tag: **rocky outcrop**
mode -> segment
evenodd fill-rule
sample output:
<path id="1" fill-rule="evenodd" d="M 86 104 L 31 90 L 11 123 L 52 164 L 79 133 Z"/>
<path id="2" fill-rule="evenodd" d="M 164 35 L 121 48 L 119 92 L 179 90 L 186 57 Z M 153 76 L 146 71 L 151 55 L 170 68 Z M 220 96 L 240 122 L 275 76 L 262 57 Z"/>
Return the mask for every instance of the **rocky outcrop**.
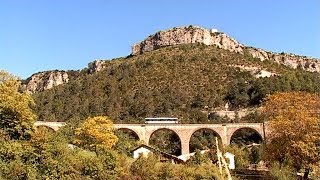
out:
<path id="1" fill-rule="evenodd" d="M 236 119 L 236 118 L 240 119 L 244 117 L 250 113 L 251 112 L 247 109 L 241 109 L 237 111 L 221 110 L 219 110 L 209 113 L 209 115 L 213 113 L 214 114 L 221 117 L 221 118 L 226 117 L 227 117 L 232 120 Z"/>
<path id="2" fill-rule="evenodd" d="M 228 50 L 232 52 L 243 54 L 245 53 L 249 55 L 262 61 L 268 60 L 273 61 L 277 63 L 285 65 L 291 68 L 298 68 L 298 67 L 311 72 L 320 72 L 320 60 L 318 59 L 286 53 L 279 53 L 269 52 L 259 48 L 247 47 L 238 42 L 224 33 L 216 30 L 210 30 L 195 26 L 190 26 L 188 27 L 184 27 L 174 28 L 164 31 L 160 31 L 150 36 L 141 42 L 136 44 L 132 46 L 132 55 L 136 55 L 141 54 L 145 52 L 152 51 L 166 46 L 170 46 L 184 44 L 197 43 L 201 43 L 207 45 L 214 45 L 220 48 Z"/>
<path id="3" fill-rule="evenodd" d="M 260 59 L 261 61 L 268 60 L 269 58 L 269 56 L 267 52 L 262 49 L 258 48 L 250 48 L 252 47 L 246 49 L 248 49 L 248 52 L 252 57 Z"/>
<path id="4" fill-rule="evenodd" d="M 250 66 L 238 65 L 230 65 L 230 67 L 235 67 L 240 69 L 240 71 L 246 71 L 250 72 L 250 74 L 256 78 L 270 77 L 278 74 L 271 72 L 264 69 L 262 69 L 259 67 Z"/>
<path id="5" fill-rule="evenodd" d="M 67 72 L 65 71 L 61 71 L 55 70 L 57 71 L 49 71 L 41 72 L 34 74 L 25 81 L 25 86 L 26 90 L 33 93 L 33 92 L 37 92 L 45 90 L 50 89 L 55 86 L 57 86 L 68 82 L 69 81 L 69 77 Z"/>
<path id="6" fill-rule="evenodd" d="M 268 60 L 273 61 L 279 64 L 282 64 L 289 67 L 294 69 L 299 68 L 301 68 L 307 71 L 314 72 L 320 72 L 320 60 L 315 58 L 310 58 L 305 56 L 301 56 L 293 54 L 287 53 L 277 53 L 266 51 L 262 49 L 250 47 L 247 47 L 247 53 L 253 57 L 261 60 L 262 61 Z"/>
<path id="7" fill-rule="evenodd" d="M 97 72 L 103 70 L 106 66 L 108 61 L 102 60 L 96 60 L 88 64 L 89 72 L 91 74 L 95 72 Z"/>
<path id="8" fill-rule="evenodd" d="M 150 36 L 143 41 L 132 46 L 132 55 L 137 55 L 146 52 L 158 49 L 162 47 L 169 46 L 184 44 L 197 43 L 201 43 L 207 45 L 215 45 L 220 48 L 229 50 L 233 52 L 243 53 L 243 48 L 244 46 L 225 34 L 221 32 L 217 32 L 216 30 L 208 30 L 200 27 L 194 26 L 190 26 L 188 27 L 174 28 L 164 31 L 160 31 L 155 34 Z"/>
<path id="9" fill-rule="evenodd" d="M 53 71 L 47 71 L 41 72 L 34 74 L 27 79 L 23 81 L 24 88 L 31 93 L 38 92 L 53 88 L 54 87 L 69 82 L 70 77 L 74 77 L 78 76 L 79 71 L 65 71 L 55 70 Z M 88 64 L 88 68 L 84 70 L 86 73 L 90 73 L 91 74 L 102 70 L 106 67 L 109 62 L 110 61 L 102 60 L 96 60 Z"/>

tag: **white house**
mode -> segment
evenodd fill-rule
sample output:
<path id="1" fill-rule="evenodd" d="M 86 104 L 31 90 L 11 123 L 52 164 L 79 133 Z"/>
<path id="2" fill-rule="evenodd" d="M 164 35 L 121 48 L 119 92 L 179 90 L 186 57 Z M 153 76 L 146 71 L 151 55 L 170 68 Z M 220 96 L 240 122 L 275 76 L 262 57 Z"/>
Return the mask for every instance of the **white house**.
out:
<path id="1" fill-rule="evenodd" d="M 148 148 L 144 146 L 139 146 L 139 147 L 133 150 L 133 158 L 135 159 L 139 158 L 140 155 L 143 155 L 145 157 L 149 156 L 147 155 L 152 151 L 148 149 L 150 148 Z"/>
<path id="2" fill-rule="evenodd" d="M 191 157 L 195 155 L 195 152 L 187 154 L 184 154 L 177 157 L 179 158 L 185 162 L 191 158 Z M 203 154 L 210 151 L 211 150 L 204 150 L 200 151 L 201 154 Z"/>
<path id="3" fill-rule="evenodd" d="M 236 156 L 228 152 L 226 152 L 224 156 L 229 159 L 229 169 L 235 169 L 235 163 L 234 156 Z"/>
<path id="4" fill-rule="evenodd" d="M 213 33 L 218 32 L 218 29 L 210 29 L 210 33 Z"/>
<path id="5" fill-rule="evenodd" d="M 158 155 L 157 156 L 161 162 L 170 162 L 176 164 L 183 163 L 184 161 L 175 156 L 162 151 L 153 147 L 143 144 L 132 150 L 134 160 L 140 157 L 142 154 L 145 157 L 147 157 L 149 153 L 153 153 Z"/>

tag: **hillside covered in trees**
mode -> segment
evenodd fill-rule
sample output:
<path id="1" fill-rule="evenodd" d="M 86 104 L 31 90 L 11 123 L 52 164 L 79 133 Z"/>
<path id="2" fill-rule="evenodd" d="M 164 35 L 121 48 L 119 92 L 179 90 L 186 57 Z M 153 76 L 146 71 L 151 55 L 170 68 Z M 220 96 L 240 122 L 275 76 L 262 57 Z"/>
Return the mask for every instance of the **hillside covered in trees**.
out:
<path id="1" fill-rule="evenodd" d="M 208 113 L 221 109 L 229 102 L 231 110 L 238 110 L 243 108 L 259 106 L 266 95 L 279 91 L 303 91 L 315 93 L 320 92 L 320 77 L 318 73 L 305 71 L 301 68 L 293 69 L 271 61 L 263 61 L 253 57 L 246 51 L 242 54 L 232 52 L 217 47 L 194 43 L 166 47 L 139 55 L 119 58 L 104 62 L 104 68 L 98 72 L 90 73 L 88 69 L 84 69 L 79 72 L 73 74 L 68 83 L 60 85 L 44 91 L 33 94 L 36 104 L 34 108 L 38 115 L 38 120 L 49 121 L 66 121 L 72 118 L 79 118 L 83 119 L 90 116 L 107 115 L 117 123 L 129 122 L 134 123 L 142 122 L 143 118 L 147 117 L 168 116 L 179 117 L 182 123 L 209 123 L 220 122 L 222 118 L 214 117 L 208 117 Z M 272 73 L 270 77 L 258 77 L 262 70 Z"/>

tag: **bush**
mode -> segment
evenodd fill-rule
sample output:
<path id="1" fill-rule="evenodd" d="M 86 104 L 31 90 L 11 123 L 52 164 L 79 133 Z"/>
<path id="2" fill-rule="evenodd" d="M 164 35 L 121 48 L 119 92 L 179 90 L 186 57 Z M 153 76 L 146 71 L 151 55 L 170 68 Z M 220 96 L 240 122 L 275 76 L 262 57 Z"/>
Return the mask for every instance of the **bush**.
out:
<path id="1" fill-rule="evenodd" d="M 226 148 L 226 151 L 231 153 L 235 155 L 235 167 L 238 168 L 247 168 L 250 163 L 249 154 L 248 150 L 245 149 L 235 144 L 232 144 Z"/>
<path id="2" fill-rule="evenodd" d="M 278 163 L 273 163 L 269 169 L 270 174 L 273 179 L 278 180 L 291 180 L 296 179 L 296 172 L 291 168 L 287 166 L 283 166 L 281 167 Z"/>
<path id="3" fill-rule="evenodd" d="M 155 171 L 155 166 L 157 162 L 156 156 L 149 154 L 148 157 L 141 156 L 136 160 L 133 162 L 130 168 L 130 171 L 133 176 L 142 179 L 155 179 L 155 178 L 159 172 Z"/>

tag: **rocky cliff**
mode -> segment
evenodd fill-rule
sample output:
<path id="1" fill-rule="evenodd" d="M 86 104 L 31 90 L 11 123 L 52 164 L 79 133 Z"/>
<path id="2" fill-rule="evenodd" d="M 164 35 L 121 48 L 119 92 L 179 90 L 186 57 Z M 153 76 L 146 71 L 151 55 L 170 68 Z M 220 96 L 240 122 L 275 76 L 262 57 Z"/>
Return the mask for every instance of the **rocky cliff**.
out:
<path id="1" fill-rule="evenodd" d="M 235 40 L 223 33 L 219 32 L 215 29 L 209 30 L 199 27 L 195 26 L 190 26 L 188 27 L 174 28 L 164 31 L 160 31 L 150 36 L 143 41 L 132 46 L 132 55 L 137 55 L 146 52 L 158 49 L 162 47 L 169 46 L 184 44 L 197 43 L 201 43 L 207 45 L 215 45 L 221 48 L 240 53 L 243 53 L 243 45 L 239 43 Z"/>
<path id="2" fill-rule="evenodd" d="M 107 65 L 107 63 L 110 61 L 102 60 L 96 60 L 94 61 L 89 63 L 88 66 L 89 70 L 88 68 L 90 74 L 103 70 Z"/>
<path id="3" fill-rule="evenodd" d="M 301 68 L 308 71 L 315 72 L 320 72 L 320 60 L 318 59 L 286 53 L 277 53 L 266 51 L 262 49 L 250 47 L 247 47 L 238 42 L 224 33 L 218 31 L 214 29 L 210 30 L 195 26 L 190 26 L 186 27 L 174 28 L 164 31 L 160 31 L 150 36 L 141 42 L 136 44 L 132 46 L 132 55 L 138 55 L 150 51 L 158 49 L 162 47 L 175 45 L 195 43 L 201 43 L 207 45 L 214 45 L 220 48 L 228 50 L 232 52 L 236 52 L 242 54 L 246 53 L 252 57 L 260 59 L 261 61 L 268 60 L 273 61 L 277 63 L 285 65 L 291 68 Z"/>
<path id="4" fill-rule="evenodd" d="M 56 86 L 67 83 L 72 75 L 77 74 L 81 71 L 66 71 L 54 70 L 52 71 L 47 71 L 36 73 L 30 76 L 30 77 L 23 81 L 24 86 L 26 90 L 32 93 L 50 89 L 55 86 Z M 84 72 L 87 73 L 91 74 L 100 71 L 106 67 L 109 61 L 103 60 L 96 60 L 88 64 L 88 68 L 84 69 Z"/>
<path id="5" fill-rule="evenodd" d="M 45 90 L 50 89 L 55 86 L 66 83 L 69 81 L 69 76 L 67 72 L 65 71 L 60 71 L 56 70 L 54 71 L 49 71 L 41 72 L 34 74 L 25 81 L 25 86 L 27 90 L 27 91 L 32 92 L 41 91 Z"/>
<path id="6" fill-rule="evenodd" d="M 289 67 L 294 69 L 299 68 L 312 72 L 320 72 L 320 61 L 319 59 L 302 56 L 297 55 L 288 53 L 277 53 L 266 51 L 262 49 L 250 47 L 246 47 L 247 51 L 252 57 L 260 59 L 261 61 L 268 60 L 273 61 L 279 64 L 282 64 Z"/>

